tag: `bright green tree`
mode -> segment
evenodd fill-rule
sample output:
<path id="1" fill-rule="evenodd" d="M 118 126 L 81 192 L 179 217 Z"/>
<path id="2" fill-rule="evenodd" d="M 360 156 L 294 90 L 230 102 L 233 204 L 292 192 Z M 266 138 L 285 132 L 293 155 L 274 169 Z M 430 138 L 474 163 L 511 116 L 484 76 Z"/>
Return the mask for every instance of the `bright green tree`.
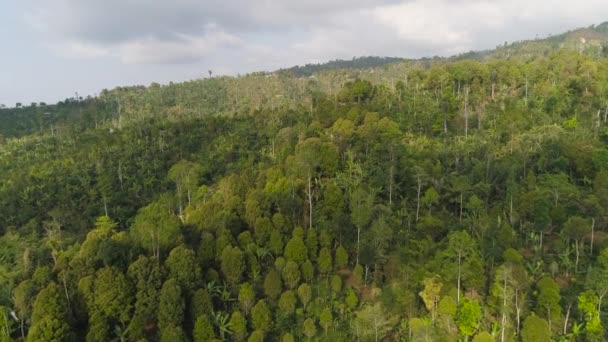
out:
<path id="1" fill-rule="evenodd" d="M 551 333 L 549 325 L 546 320 L 539 317 L 533 313 L 525 319 L 523 323 L 523 327 L 521 333 L 522 342 L 551 341 Z"/>
<path id="2" fill-rule="evenodd" d="M 467 339 L 475 334 L 479 325 L 482 315 L 481 307 L 477 301 L 464 298 L 461 303 L 458 309 L 456 320 L 460 331 L 462 335 L 466 337 Z"/>
<path id="3" fill-rule="evenodd" d="M 209 341 L 215 338 L 215 334 L 211 323 L 208 316 L 203 314 L 197 318 L 195 324 L 193 334 L 193 339 L 195 342 L 199 342 Z"/>
<path id="4" fill-rule="evenodd" d="M 315 322 L 310 318 L 309 318 L 304 321 L 303 326 L 303 334 L 308 337 L 309 340 L 317 334 Z"/>
<path id="5" fill-rule="evenodd" d="M 253 308 L 251 312 L 251 320 L 253 328 L 260 331 L 265 332 L 269 331 L 272 326 L 272 314 L 270 310 L 268 305 L 265 300 L 259 300 Z"/>
<path id="6" fill-rule="evenodd" d="M 40 341 L 59 342 L 71 339 L 73 335 L 69 323 L 69 315 L 67 307 L 67 302 L 65 297 L 60 291 L 59 287 L 55 283 L 51 283 L 39 292 L 34 303 L 31 320 L 32 324 L 27 336 L 27 341 Z"/>
<path id="7" fill-rule="evenodd" d="M 165 196 L 160 199 L 151 203 L 144 208 L 140 209 L 131 228 L 131 234 L 135 241 L 139 242 L 143 247 L 151 251 L 156 258 L 159 259 L 161 248 L 168 248 L 174 245 L 179 240 L 180 234 L 180 226 L 179 219 L 173 215 L 169 204 L 169 200 Z"/>

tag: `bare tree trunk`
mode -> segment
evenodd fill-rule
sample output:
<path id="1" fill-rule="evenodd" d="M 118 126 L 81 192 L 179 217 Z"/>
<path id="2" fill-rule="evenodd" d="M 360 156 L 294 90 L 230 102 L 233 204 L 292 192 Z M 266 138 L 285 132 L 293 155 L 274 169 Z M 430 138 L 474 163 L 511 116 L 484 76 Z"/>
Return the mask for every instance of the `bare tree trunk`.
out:
<path id="1" fill-rule="evenodd" d="M 572 304 L 571 303 L 568 307 L 566 314 L 564 323 L 563 328 L 563 335 L 566 335 L 567 331 L 567 328 L 569 317 Z"/>
<path id="2" fill-rule="evenodd" d="M 65 276 L 65 273 L 62 278 L 62 281 L 66 298 L 68 307 L 69 310 L 71 311 L 70 299 L 67 287 Z"/>

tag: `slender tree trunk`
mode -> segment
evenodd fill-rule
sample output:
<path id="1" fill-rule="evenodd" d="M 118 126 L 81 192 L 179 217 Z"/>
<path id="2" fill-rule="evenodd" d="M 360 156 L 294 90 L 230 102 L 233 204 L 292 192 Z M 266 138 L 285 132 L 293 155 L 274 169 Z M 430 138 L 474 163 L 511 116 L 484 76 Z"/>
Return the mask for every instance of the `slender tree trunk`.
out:
<path id="1" fill-rule="evenodd" d="M 120 184 L 121 190 L 124 190 L 123 183 L 122 167 L 122 163 L 119 159 L 118 168 L 118 176 Z"/>
<path id="2" fill-rule="evenodd" d="M 465 127 L 465 137 L 469 136 L 468 135 L 468 104 L 469 86 L 465 87 L 465 92 L 464 109 Z"/>
<path id="3" fill-rule="evenodd" d="M 462 223 L 463 211 L 463 194 L 461 191 L 460 196 L 460 206 L 459 219 L 459 223 Z"/>
<path id="4" fill-rule="evenodd" d="M 515 292 L 515 298 L 516 316 L 516 325 L 517 323 L 516 330 L 516 334 L 519 335 L 520 327 L 520 319 L 521 309 L 519 303 L 519 292 L 517 289 Z"/>
<path id="5" fill-rule="evenodd" d="M 501 324 L 501 342 L 505 342 L 505 338 L 506 318 L 506 308 L 507 302 L 506 304 L 507 298 L 506 292 L 507 284 L 507 279 L 505 274 L 503 274 L 504 279 L 503 288 L 503 306 Z"/>
<path id="6" fill-rule="evenodd" d="M 563 335 L 566 335 L 567 331 L 568 322 L 571 308 L 572 304 L 571 303 L 568 307 L 566 314 L 564 323 L 563 328 Z"/>
<path id="7" fill-rule="evenodd" d="M 576 254 L 575 265 L 575 273 L 578 273 L 579 254 L 579 251 L 578 240 L 575 240 L 575 250 Z"/>
<path id="8" fill-rule="evenodd" d="M 458 254 L 458 268 L 457 287 L 457 303 L 459 306 L 460 302 L 461 282 L 461 251 L 459 251 Z"/>
<path id="9" fill-rule="evenodd" d="M 418 176 L 417 181 L 418 181 L 417 192 L 417 199 L 416 218 L 416 223 L 419 219 L 420 204 L 421 186 L 421 181 L 420 176 Z"/>
<path id="10" fill-rule="evenodd" d="M 312 183 L 311 177 L 309 172 L 308 181 L 308 191 L 307 195 L 309 204 L 309 228 L 312 227 L 312 214 L 313 210 L 312 193 L 312 186 L 311 181 Z"/>
<path id="11" fill-rule="evenodd" d="M 67 287 L 65 276 L 65 273 L 62 278 L 62 281 L 66 298 L 68 307 L 68 308 L 71 312 L 71 308 L 70 299 Z"/>
<path id="12" fill-rule="evenodd" d="M 510 211 L 509 216 L 510 224 L 513 225 L 513 197 L 511 193 L 510 198 Z"/>
<path id="13" fill-rule="evenodd" d="M 356 265 L 359 265 L 359 260 L 360 242 L 360 227 L 357 227 L 357 252 L 356 261 Z"/>
<path id="14" fill-rule="evenodd" d="M 597 309 L 598 312 L 597 317 L 598 320 L 601 321 L 601 310 L 603 298 L 604 297 L 606 293 L 604 292 L 603 294 L 599 296 L 598 304 Z"/>
<path id="15" fill-rule="evenodd" d="M 593 255 L 594 239 L 594 234 L 595 222 L 595 218 L 592 218 L 591 234 L 590 249 L 590 255 Z"/>

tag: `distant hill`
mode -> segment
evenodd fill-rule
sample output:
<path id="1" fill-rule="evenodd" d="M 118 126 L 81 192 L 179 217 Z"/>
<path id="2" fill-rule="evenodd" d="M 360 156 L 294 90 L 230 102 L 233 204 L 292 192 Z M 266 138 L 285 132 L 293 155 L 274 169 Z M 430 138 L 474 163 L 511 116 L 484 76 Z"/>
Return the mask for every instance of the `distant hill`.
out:
<path id="1" fill-rule="evenodd" d="M 427 57 L 414 60 L 397 57 L 383 57 L 375 56 L 355 57 L 351 60 L 335 60 L 324 63 L 310 64 L 277 70 L 280 73 L 300 77 L 307 77 L 322 71 L 341 69 L 362 69 L 380 67 L 389 64 L 399 63 L 405 60 L 423 62 L 442 60 L 453 60 L 474 59 L 478 60 L 499 59 L 520 59 L 529 60 L 548 56 L 552 52 L 559 49 L 574 50 L 584 54 L 595 56 L 608 56 L 608 21 L 598 25 L 593 25 L 589 27 L 572 30 L 564 33 L 543 38 L 512 42 L 505 42 L 494 49 L 490 49 L 479 51 L 472 51 L 449 57 Z"/>
<path id="2" fill-rule="evenodd" d="M 490 49 L 481 51 L 473 51 L 455 56 L 449 59 L 457 60 L 468 59 L 486 60 L 491 59 L 534 59 L 548 56 L 552 52 L 559 49 L 575 50 L 583 54 L 599 57 L 604 57 L 608 56 L 608 21 L 598 25 L 594 25 L 584 28 L 575 29 L 564 33 L 543 38 L 513 42 L 499 45 L 494 49 Z"/>
<path id="3" fill-rule="evenodd" d="M 321 71 L 335 69 L 356 69 L 378 67 L 388 64 L 403 62 L 405 58 L 389 57 L 365 56 L 367 57 L 355 57 L 351 60 L 334 60 L 326 63 L 312 64 L 307 64 L 303 66 L 296 66 L 285 69 L 280 69 L 278 73 L 288 74 L 299 77 L 310 76 Z"/>

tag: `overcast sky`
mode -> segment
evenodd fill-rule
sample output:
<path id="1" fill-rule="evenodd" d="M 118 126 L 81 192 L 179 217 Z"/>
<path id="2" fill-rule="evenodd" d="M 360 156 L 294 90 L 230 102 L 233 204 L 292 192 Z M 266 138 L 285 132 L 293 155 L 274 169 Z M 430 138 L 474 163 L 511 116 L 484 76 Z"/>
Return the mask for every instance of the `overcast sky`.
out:
<path id="1" fill-rule="evenodd" d="M 331 60 L 371 55 L 408 57 L 445 56 L 467 51 L 494 47 L 502 42 L 532 38 L 608 21 L 608 1 L 604 0 L 332 0 L 27 0 L 8 1 L 0 1 L 0 102 L 12 106 L 18 101 L 26 103 L 37 101 L 55 102 L 75 95 L 95 95 L 102 89 L 123 85 L 148 84 L 154 81 L 162 83 L 200 78 L 210 69 L 216 74 L 235 74 Z"/>

